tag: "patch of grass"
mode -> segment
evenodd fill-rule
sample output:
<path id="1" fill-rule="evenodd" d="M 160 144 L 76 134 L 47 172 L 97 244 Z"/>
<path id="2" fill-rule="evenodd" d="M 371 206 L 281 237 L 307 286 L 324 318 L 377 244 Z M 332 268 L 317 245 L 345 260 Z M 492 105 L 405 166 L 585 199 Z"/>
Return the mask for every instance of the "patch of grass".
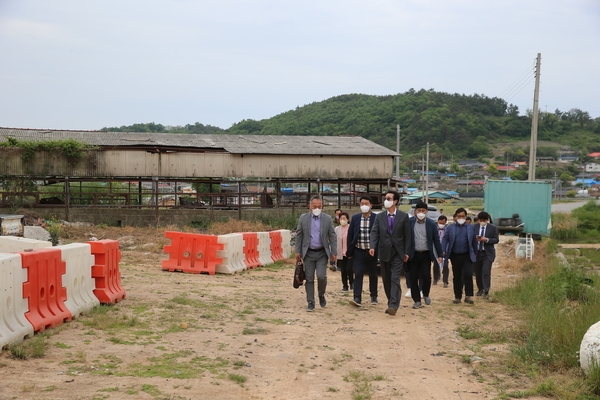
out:
<path id="1" fill-rule="evenodd" d="M 162 393 L 158 388 L 156 385 L 143 384 L 141 388 L 141 391 L 146 393 L 154 397 L 157 397 L 161 395 Z"/>
<path id="2" fill-rule="evenodd" d="M 54 342 L 54 347 L 56 347 L 62 349 L 68 349 L 74 347 L 65 344 L 61 342 L 56 342 L 55 344 Z"/>
<path id="3" fill-rule="evenodd" d="M 119 387 L 111 387 L 113 388 L 108 388 L 100 389 L 97 391 L 102 392 L 118 392 L 120 391 Z"/>
<path id="4" fill-rule="evenodd" d="M 44 358 L 49 345 L 48 339 L 51 334 L 47 331 L 36 335 L 32 338 L 26 340 L 21 343 L 9 346 L 9 351 L 14 358 L 25 360 L 31 358 Z"/>
<path id="5" fill-rule="evenodd" d="M 245 376 L 237 374 L 228 374 L 228 378 L 241 386 L 247 381 L 247 378 Z"/>
<path id="6" fill-rule="evenodd" d="M 152 357 L 148 359 L 149 363 L 145 364 L 139 363 L 134 364 L 126 370 L 117 374 L 123 376 L 156 377 L 186 379 L 198 378 L 206 371 L 216 374 L 222 373 L 229 364 L 229 361 L 219 357 L 215 359 L 210 359 L 206 357 L 198 357 L 188 358 L 194 353 L 190 351 L 180 351 L 180 352 L 164 354 L 158 357 Z"/>
<path id="7" fill-rule="evenodd" d="M 242 334 L 245 335 L 265 334 L 269 333 L 269 331 L 268 330 L 264 328 L 254 327 L 247 327 L 243 329 Z"/>
<path id="8" fill-rule="evenodd" d="M 344 376 L 343 380 L 352 383 L 354 387 L 352 394 L 353 400 L 367 400 L 371 399 L 374 393 L 371 383 L 371 381 L 378 380 L 383 380 L 386 378 L 382 375 L 373 375 L 365 373 L 361 371 L 355 370 L 351 370 L 348 374 Z"/>

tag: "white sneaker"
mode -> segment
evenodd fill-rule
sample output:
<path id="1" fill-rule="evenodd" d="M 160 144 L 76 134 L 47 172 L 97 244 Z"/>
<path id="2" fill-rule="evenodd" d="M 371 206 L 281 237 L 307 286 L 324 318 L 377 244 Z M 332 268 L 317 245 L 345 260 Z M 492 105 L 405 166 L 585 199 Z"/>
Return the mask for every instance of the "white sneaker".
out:
<path id="1" fill-rule="evenodd" d="M 407 291 L 406 295 L 404 296 L 407 297 L 411 297 L 411 290 L 410 287 Z"/>

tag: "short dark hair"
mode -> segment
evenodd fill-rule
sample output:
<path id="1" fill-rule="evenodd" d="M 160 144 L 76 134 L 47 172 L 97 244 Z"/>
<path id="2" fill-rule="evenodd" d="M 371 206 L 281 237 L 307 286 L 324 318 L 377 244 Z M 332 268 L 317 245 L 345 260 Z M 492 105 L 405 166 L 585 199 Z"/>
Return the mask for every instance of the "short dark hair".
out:
<path id="1" fill-rule="evenodd" d="M 466 209 L 462 207 L 459 208 L 455 210 L 457 211 L 455 211 L 454 216 L 457 216 L 459 213 L 464 212 L 466 216 L 467 212 Z"/>
<path id="2" fill-rule="evenodd" d="M 468 221 L 472 221 L 472 218 L 470 216 L 466 216 L 466 220 Z"/>
<path id="3" fill-rule="evenodd" d="M 445 215 L 441 215 L 438 217 L 438 221 L 447 221 L 447 217 Z"/>
<path id="4" fill-rule="evenodd" d="M 341 212 L 342 210 L 339 208 L 338 208 L 334 210 L 334 214 L 335 213 L 339 211 Z"/>
<path id="5" fill-rule="evenodd" d="M 369 201 L 372 205 L 372 198 L 369 196 L 361 196 L 359 199 L 359 204 L 362 200 L 366 200 Z"/>
<path id="6" fill-rule="evenodd" d="M 478 219 L 482 220 L 486 220 L 490 221 L 491 219 L 491 217 L 488 212 L 482 211 L 477 215 Z"/>
<path id="7" fill-rule="evenodd" d="M 340 216 L 340 220 L 342 216 L 344 216 L 348 219 L 346 220 L 350 220 L 350 217 L 348 213 L 346 212 L 341 212 Z"/>
<path id="8" fill-rule="evenodd" d="M 385 194 L 385 195 L 389 194 L 393 194 L 393 199 L 397 201 L 401 200 L 400 199 L 400 193 L 394 190 L 388 190 Z"/>

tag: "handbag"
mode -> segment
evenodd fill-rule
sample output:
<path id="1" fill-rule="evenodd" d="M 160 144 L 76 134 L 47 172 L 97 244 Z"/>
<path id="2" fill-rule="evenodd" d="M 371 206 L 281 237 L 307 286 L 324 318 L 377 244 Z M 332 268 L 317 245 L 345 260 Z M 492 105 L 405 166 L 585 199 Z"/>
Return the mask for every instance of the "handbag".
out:
<path id="1" fill-rule="evenodd" d="M 293 287 L 297 289 L 298 288 L 303 285 L 305 279 L 305 275 L 303 263 L 302 261 L 298 261 L 296 264 L 294 274 L 293 283 Z"/>

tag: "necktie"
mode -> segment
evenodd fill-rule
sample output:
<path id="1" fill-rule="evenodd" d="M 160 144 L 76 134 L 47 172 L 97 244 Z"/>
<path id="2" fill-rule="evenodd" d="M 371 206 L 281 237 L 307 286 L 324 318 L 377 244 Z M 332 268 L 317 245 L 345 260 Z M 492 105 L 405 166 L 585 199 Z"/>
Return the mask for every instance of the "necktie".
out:
<path id="1" fill-rule="evenodd" d="M 393 228 L 393 226 L 394 214 L 388 214 L 388 218 L 389 232 L 391 235 Z"/>
<path id="2" fill-rule="evenodd" d="M 480 236 L 483 237 L 485 236 L 485 227 L 481 227 L 480 232 Z M 484 250 L 484 242 L 479 242 L 479 251 Z"/>

